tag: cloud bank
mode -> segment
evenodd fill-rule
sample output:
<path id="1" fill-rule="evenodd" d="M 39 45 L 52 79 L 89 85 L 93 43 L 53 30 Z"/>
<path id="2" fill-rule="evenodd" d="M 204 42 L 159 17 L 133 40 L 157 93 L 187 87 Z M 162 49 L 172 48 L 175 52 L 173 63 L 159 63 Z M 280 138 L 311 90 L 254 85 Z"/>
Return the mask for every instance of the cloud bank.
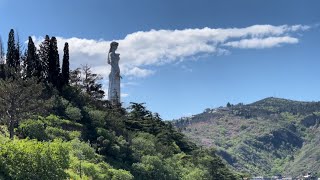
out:
<path id="1" fill-rule="evenodd" d="M 311 26 L 299 25 L 283 25 L 279 26 L 267 25 L 254 25 L 243 28 L 233 28 L 219 29 L 210 28 L 174 30 L 160 30 L 140 31 L 129 34 L 124 38 L 116 40 L 120 44 L 118 51 L 120 54 L 120 65 L 122 76 L 135 77 L 145 77 L 154 73 L 153 66 L 162 65 L 170 63 L 179 62 L 203 55 L 228 55 L 234 48 L 247 49 L 260 49 L 277 47 L 289 44 L 296 44 L 300 40 L 296 37 L 298 33 L 308 30 Z M 70 50 L 70 61 L 72 68 L 78 67 L 82 64 L 87 64 L 91 65 L 95 72 L 101 74 L 106 77 L 110 70 L 110 68 L 107 64 L 106 60 L 109 47 L 111 41 L 105 40 L 97 40 L 76 38 L 76 37 L 71 38 L 57 37 L 60 52 L 62 55 L 63 44 L 68 41 Z M 39 43 L 43 40 L 39 38 L 35 41 Z"/>
<path id="2" fill-rule="evenodd" d="M 294 44 L 299 42 L 300 41 L 296 38 L 285 36 L 283 37 L 277 37 L 259 38 L 243 39 L 238 41 L 234 41 L 228 42 L 223 45 L 228 46 L 235 48 L 243 48 L 241 49 L 254 48 L 259 49 L 268 48 L 277 47 L 283 44 Z"/>

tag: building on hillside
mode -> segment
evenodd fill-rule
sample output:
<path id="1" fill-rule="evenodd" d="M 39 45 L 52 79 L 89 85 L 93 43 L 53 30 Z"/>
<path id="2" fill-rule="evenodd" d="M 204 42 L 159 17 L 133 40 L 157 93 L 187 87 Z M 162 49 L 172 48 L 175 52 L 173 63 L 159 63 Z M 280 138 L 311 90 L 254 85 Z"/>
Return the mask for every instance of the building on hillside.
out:
<path id="1" fill-rule="evenodd" d="M 251 178 L 251 180 L 271 180 L 271 178 L 260 176 L 255 177 Z"/>
<path id="2" fill-rule="evenodd" d="M 291 177 L 283 177 L 282 180 L 293 180 L 293 178 Z"/>
<path id="3" fill-rule="evenodd" d="M 273 176 L 270 178 L 271 177 L 258 176 L 256 177 L 254 177 L 249 180 L 293 180 L 293 178 L 291 177 L 287 177 L 277 176 Z"/>

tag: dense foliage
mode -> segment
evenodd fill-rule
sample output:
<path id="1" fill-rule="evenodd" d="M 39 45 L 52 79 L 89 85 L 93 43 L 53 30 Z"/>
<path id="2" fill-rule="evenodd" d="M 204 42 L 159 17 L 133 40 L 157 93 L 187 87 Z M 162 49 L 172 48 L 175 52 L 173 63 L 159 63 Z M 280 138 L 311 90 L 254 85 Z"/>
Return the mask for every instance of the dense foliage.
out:
<path id="1" fill-rule="evenodd" d="M 9 179 L 63 179 L 67 177 L 67 174 L 64 170 L 68 168 L 69 162 L 68 148 L 65 144 L 58 140 L 51 142 L 41 142 L 34 140 L 8 140 L 1 143 L 0 156 L 0 174 Z"/>
<path id="2" fill-rule="evenodd" d="M 176 130 L 172 125 L 161 120 L 159 114 L 150 112 L 143 104 L 133 103 L 126 109 L 120 106 L 112 106 L 104 97 L 104 92 L 100 83 L 101 77 L 93 72 L 88 64 L 69 72 L 69 49 L 68 44 L 65 44 L 62 69 L 60 69 L 57 39 L 47 35 L 37 50 L 30 36 L 26 53 L 17 53 L 19 48 L 14 39 L 14 31 L 12 30 L 9 37 L 9 44 L 7 60 L 11 64 L 1 64 L 0 95 L 0 179 L 103 179 L 122 180 L 139 179 L 144 180 L 157 179 L 174 180 L 182 179 L 186 180 L 203 179 L 236 179 L 213 150 L 201 150 L 194 144 L 188 141 L 184 135 Z"/>

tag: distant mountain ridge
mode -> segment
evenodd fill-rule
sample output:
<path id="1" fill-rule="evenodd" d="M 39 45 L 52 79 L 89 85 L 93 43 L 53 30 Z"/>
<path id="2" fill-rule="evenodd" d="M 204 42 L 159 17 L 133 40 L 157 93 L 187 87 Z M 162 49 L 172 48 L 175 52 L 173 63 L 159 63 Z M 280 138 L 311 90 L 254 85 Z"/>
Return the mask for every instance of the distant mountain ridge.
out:
<path id="1" fill-rule="evenodd" d="M 214 109 L 207 109 L 202 113 L 186 118 L 175 120 L 172 123 L 185 134 L 194 142 L 202 146 L 212 146 L 216 148 L 219 155 L 236 170 L 254 175 L 270 175 L 281 174 L 289 176 L 297 176 L 303 173 L 310 172 L 320 175 L 320 130 L 319 126 L 320 122 L 320 102 L 304 102 L 271 97 L 246 105 L 242 104 L 233 105 L 228 104 L 228 107 L 222 107 Z"/>

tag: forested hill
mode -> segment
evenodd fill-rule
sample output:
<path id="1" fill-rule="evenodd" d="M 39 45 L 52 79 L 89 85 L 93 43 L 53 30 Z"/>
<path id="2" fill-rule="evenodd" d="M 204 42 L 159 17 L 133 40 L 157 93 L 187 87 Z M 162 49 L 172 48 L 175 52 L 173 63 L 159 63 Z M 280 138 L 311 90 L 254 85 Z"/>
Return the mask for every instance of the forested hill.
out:
<path id="1" fill-rule="evenodd" d="M 229 102 L 226 107 L 222 107 L 215 109 L 207 109 L 202 113 L 186 118 L 173 121 L 173 124 L 177 127 L 188 137 L 194 142 L 201 146 L 212 147 L 216 148 L 220 156 L 232 167 L 240 172 L 248 173 L 252 175 L 271 175 L 280 174 L 294 176 L 309 172 L 320 175 L 320 151 L 319 147 L 320 141 L 320 130 L 319 126 L 320 118 L 320 102 L 302 102 L 270 97 L 247 105 L 242 104 L 232 105 Z"/>
<path id="2" fill-rule="evenodd" d="M 144 104 L 132 103 L 127 109 L 120 105 L 114 106 L 104 99 L 104 93 L 99 75 L 92 72 L 90 66 L 86 65 L 74 70 L 69 70 L 69 61 L 73 62 L 73 57 L 69 57 L 69 47 L 67 42 L 64 47 L 64 53 L 61 66 L 58 52 L 57 39 L 46 35 L 39 49 L 35 46 L 31 37 L 29 37 L 28 46 L 25 52 L 21 52 L 20 43 L 16 41 L 14 32 L 12 29 L 9 34 L 7 51 L 5 54 L 0 42 L 0 179 L 27 179 L 34 180 L 39 179 L 46 180 L 59 179 L 129 180 L 134 179 L 143 180 L 160 179 L 166 180 L 223 179 L 236 179 L 235 175 L 230 171 L 212 149 L 201 150 L 194 144 L 189 141 L 169 123 L 164 123 L 158 114 L 150 112 Z"/>

